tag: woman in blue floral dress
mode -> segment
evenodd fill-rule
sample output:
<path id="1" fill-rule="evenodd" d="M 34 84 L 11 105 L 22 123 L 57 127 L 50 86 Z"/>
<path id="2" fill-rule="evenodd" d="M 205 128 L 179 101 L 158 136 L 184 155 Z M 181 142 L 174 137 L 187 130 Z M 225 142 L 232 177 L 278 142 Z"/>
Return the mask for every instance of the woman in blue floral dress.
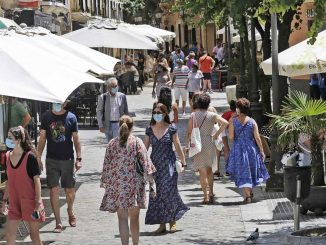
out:
<path id="1" fill-rule="evenodd" d="M 242 98 L 237 101 L 237 116 L 230 119 L 229 130 L 229 138 L 234 141 L 229 156 L 226 168 L 226 170 L 230 175 L 232 180 L 235 181 L 236 186 L 243 189 L 245 202 L 247 203 L 251 202 L 253 197 L 252 190 L 255 186 L 268 179 L 269 175 L 263 161 L 265 157 L 257 125 L 254 119 L 250 118 L 248 115 L 250 108 L 250 103 L 246 98 Z"/>
<path id="2" fill-rule="evenodd" d="M 166 232 L 166 223 L 170 223 L 170 232 L 176 232 L 176 221 L 180 219 L 189 209 L 183 202 L 179 194 L 177 186 L 178 176 L 175 165 L 176 157 L 172 145 L 174 145 L 182 164 L 185 165 L 185 157 L 182 150 L 175 125 L 171 125 L 168 114 L 167 107 L 160 103 L 155 103 L 153 107 L 152 117 L 150 127 L 147 127 L 144 142 L 147 149 L 152 145 L 151 159 L 155 167 L 157 172 L 153 174 L 156 185 L 156 197 L 150 197 L 147 213 L 146 212 L 145 224 L 160 224 L 160 226 L 154 233 L 158 234 L 161 233 Z"/>

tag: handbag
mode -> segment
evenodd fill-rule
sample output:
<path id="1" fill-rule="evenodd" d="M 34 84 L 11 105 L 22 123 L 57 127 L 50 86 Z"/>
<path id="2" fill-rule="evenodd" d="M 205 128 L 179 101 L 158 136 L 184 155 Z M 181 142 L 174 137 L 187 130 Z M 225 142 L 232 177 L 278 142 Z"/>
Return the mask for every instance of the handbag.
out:
<path id="1" fill-rule="evenodd" d="M 218 151 L 221 151 L 223 147 L 223 143 L 221 133 L 216 140 L 214 142 L 216 147 Z M 212 131 L 211 136 L 213 137 L 220 128 L 218 124 L 215 124 Z"/>
<path id="2" fill-rule="evenodd" d="M 140 162 L 137 156 L 137 138 L 136 140 L 136 145 L 135 149 L 136 153 L 135 161 L 134 163 L 136 171 L 140 176 L 144 176 L 144 170 L 143 166 Z"/>
<path id="3" fill-rule="evenodd" d="M 177 173 L 179 174 L 183 171 L 183 167 L 181 162 L 177 160 L 176 159 L 175 164 Z"/>
<path id="4" fill-rule="evenodd" d="M 195 118 L 195 114 L 193 112 L 192 117 L 193 123 L 193 127 L 191 135 L 190 145 L 189 150 L 189 157 L 192 157 L 201 152 L 202 147 L 201 142 L 200 129 L 206 119 L 207 115 L 207 112 L 202 123 L 199 128 L 198 126 Z"/>

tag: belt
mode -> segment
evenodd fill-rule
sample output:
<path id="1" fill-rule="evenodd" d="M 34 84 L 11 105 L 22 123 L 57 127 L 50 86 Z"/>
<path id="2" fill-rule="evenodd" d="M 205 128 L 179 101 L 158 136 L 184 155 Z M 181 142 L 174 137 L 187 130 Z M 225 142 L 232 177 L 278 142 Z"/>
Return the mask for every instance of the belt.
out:
<path id="1" fill-rule="evenodd" d="M 110 121 L 110 123 L 118 123 L 120 121 Z"/>

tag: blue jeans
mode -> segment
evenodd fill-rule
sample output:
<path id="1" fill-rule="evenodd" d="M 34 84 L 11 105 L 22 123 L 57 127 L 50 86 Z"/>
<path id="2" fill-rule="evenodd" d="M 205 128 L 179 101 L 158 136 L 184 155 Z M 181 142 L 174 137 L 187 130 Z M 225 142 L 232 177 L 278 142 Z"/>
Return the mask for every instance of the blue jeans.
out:
<path id="1" fill-rule="evenodd" d="M 118 136 L 119 132 L 119 122 L 111 122 L 109 127 L 106 132 L 106 134 L 105 132 L 107 142 L 108 142 L 112 139 Z"/>

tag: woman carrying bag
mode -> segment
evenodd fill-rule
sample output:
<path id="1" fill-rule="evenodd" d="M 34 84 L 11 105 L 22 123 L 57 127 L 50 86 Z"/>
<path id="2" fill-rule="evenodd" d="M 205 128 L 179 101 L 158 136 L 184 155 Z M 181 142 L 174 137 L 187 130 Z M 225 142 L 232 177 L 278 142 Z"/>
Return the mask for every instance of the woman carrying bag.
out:
<path id="1" fill-rule="evenodd" d="M 117 212 L 119 223 L 119 230 L 122 245 L 129 245 L 129 232 L 128 217 L 130 217 L 130 229 L 133 245 L 138 245 L 139 241 L 139 215 L 140 209 L 146 208 L 146 193 L 145 188 L 146 182 L 144 177 L 147 177 L 150 183 L 150 196 L 155 198 L 156 192 L 155 184 L 152 175 L 155 171 L 155 167 L 147 156 L 147 151 L 142 141 L 138 138 L 132 135 L 133 121 L 131 117 L 125 115 L 120 118 L 119 123 L 120 127 L 119 132 L 119 136 L 110 141 L 107 147 L 103 165 L 103 169 L 101 181 L 101 187 L 105 188 L 105 193 L 100 208 L 101 211 L 108 211 L 112 213 Z"/>
<path id="2" fill-rule="evenodd" d="M 204 196 L 202 204 L 212 204 L 214 200 L 213 186 L 214 178 L 212 170 L 212 166 L 216 158 L 216 147 L 214 142 L 218 137 L 225 129 L 228 125 L 227 121 L 217 114 L 207 111 L 211 102 L 209 94 L 198 94 L 193 101 L 194 111 L 191 116 L 188 123 L 188 129 L 185 142 L 186 146 L 190 145 L 191 136 L 195 127 L 198 127 L 200 132 L 200 137 L 201 151 L 193 157 L 193 171 L 199 171 L 200 182 Z M 211 134 L 214 127 L 215 123 L 221 125 L 219 129 L 213 137 Z M 209 196 L 207 193 L 207 184 L 209 187 Z M 185 149 L 189 152 L 189 147 Z"/>

